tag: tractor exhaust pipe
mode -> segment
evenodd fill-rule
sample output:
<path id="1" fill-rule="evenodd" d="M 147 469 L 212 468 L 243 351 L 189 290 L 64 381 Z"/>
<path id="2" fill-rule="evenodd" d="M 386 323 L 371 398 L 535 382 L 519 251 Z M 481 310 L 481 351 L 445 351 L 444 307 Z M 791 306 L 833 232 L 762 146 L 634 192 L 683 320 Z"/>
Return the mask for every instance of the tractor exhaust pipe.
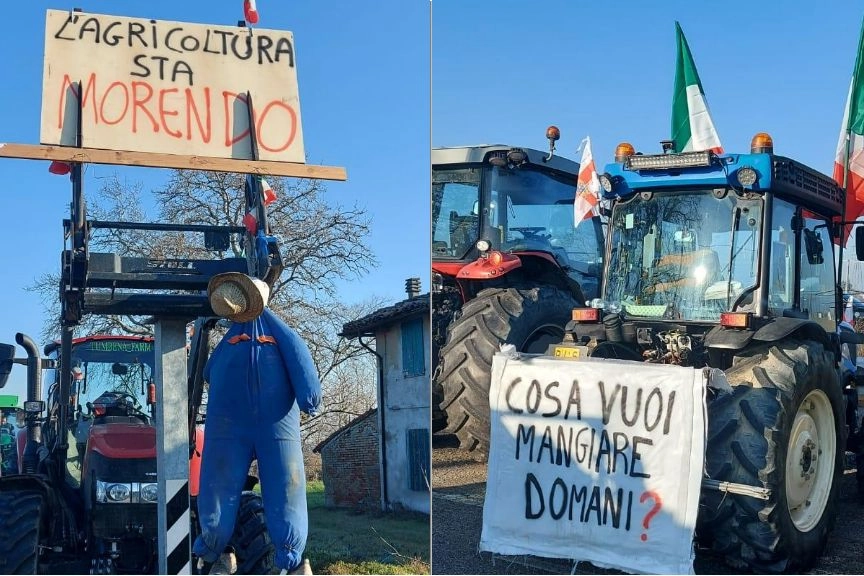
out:
<path id="1" fill-rule="evenodd" d="M 26 350 L 28 356 L 27 363 L 27 401 L 40 401 L 42 394 L 42 364 L 39 350 L 35 342 L 28 336 L 22 333 L 16 333 L 16 342 Z M 36 414 L 26 413 L 27 441 L 23 456 L 23 473 L 32 474 L 36 473 L 38 466 L 38 450 L 42 442 L 41 425 Z"/>

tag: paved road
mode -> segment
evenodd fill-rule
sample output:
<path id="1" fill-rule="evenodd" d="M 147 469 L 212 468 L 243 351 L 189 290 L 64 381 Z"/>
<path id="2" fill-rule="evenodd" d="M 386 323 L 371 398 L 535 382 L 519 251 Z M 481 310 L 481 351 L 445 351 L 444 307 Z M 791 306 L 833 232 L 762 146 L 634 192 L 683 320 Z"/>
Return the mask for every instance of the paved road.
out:
<path id="1" fill-rule="evenodd" d="M 570 563 L 531 557 L 494 557 L 489 553 L 478 552 L 486 474 L 486 466 L 459 450 L 454 437 L 437 435 L 433 439 L 432 574 L 517 574 L 570 573 L 573 567 Z M 809 574 L 864 574 L 864 507 L 857 498 L 854 474 L 847 473 L 842 480 L 839 508 L 840 514 L 824 555 Z M 698 553 L 694 567 L 697 574 L 736 574 L 740 573 L 707 554 Z M 583 562 L 576 569 L 576 574 L 617 573 L 613 571 L 604 571 Z"/>

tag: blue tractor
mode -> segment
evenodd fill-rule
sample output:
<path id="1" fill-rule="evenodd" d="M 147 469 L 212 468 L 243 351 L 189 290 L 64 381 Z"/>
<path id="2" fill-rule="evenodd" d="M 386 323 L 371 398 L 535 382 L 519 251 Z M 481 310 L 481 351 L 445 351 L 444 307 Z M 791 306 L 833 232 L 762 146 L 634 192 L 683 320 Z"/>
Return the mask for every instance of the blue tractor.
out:
<path id="1" fill-rule="evenodd" d="M 760 572 L 804 570 L 820 556 L 833 523 L 849 430 L 860 430 L 860 416 L 846 410 L 858 395 L 843 389 L 856 380 L 841 377 L 841 343 L 855 340 L 839 328 L 843 307 L 835 245 L 845 238 L 842 222 L 846 192 L 829 177 L 792 159 L 774 154 L 771 136 L 761 133 L 754 137 L 749 154 L 716 154 L 710 151 L 677 153 L 664 141 L 662 154 L 637 154 L 630 144 L 619 144 L 615 160 L 600 177 L 605 215 L 609 218 L 601 295 L 584 308 L 574 309 L 564 341 L 550 347 L 548 354 L 560 358 L 596 357 L 719 369 L 729 386 L 710 387 L 707 400 L 708 427 L 705 468 L 696 533 L 698 544 L 722 556 L 731 565 Z M 857 259 L 864 257 L 864 230 L 857 228 Z"/>

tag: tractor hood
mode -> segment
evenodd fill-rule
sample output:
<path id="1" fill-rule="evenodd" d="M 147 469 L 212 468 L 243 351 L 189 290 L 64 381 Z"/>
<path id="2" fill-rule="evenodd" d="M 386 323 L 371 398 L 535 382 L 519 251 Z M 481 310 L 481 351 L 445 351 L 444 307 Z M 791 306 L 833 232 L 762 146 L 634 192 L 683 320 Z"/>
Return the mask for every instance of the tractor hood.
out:
<path id="1" fill-rule="evenodd" d="M 91 428 L 88 440 L 88 450 L 99 454 L 107 458 L 115 459 L 156 458 L 156 431 L 153 426 L 124 423 L 109 423 L 102 425 L 98 425 Z"/>

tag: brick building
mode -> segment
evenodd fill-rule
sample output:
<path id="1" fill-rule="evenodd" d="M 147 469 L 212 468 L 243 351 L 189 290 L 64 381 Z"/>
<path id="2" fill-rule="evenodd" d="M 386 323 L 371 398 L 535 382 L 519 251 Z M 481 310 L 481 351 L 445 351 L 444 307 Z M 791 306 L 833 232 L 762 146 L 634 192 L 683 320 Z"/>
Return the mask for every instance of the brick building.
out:
<path id="1" fill-rule="evenodd" d="M 380 508 L 380 471 L 378 425 L 377 410 L 373 408 L 335 432 L 316 446 L 313 451 L 322 455 L 322 477 L 324 484 L 325 505 L 366 508 Z"/>

